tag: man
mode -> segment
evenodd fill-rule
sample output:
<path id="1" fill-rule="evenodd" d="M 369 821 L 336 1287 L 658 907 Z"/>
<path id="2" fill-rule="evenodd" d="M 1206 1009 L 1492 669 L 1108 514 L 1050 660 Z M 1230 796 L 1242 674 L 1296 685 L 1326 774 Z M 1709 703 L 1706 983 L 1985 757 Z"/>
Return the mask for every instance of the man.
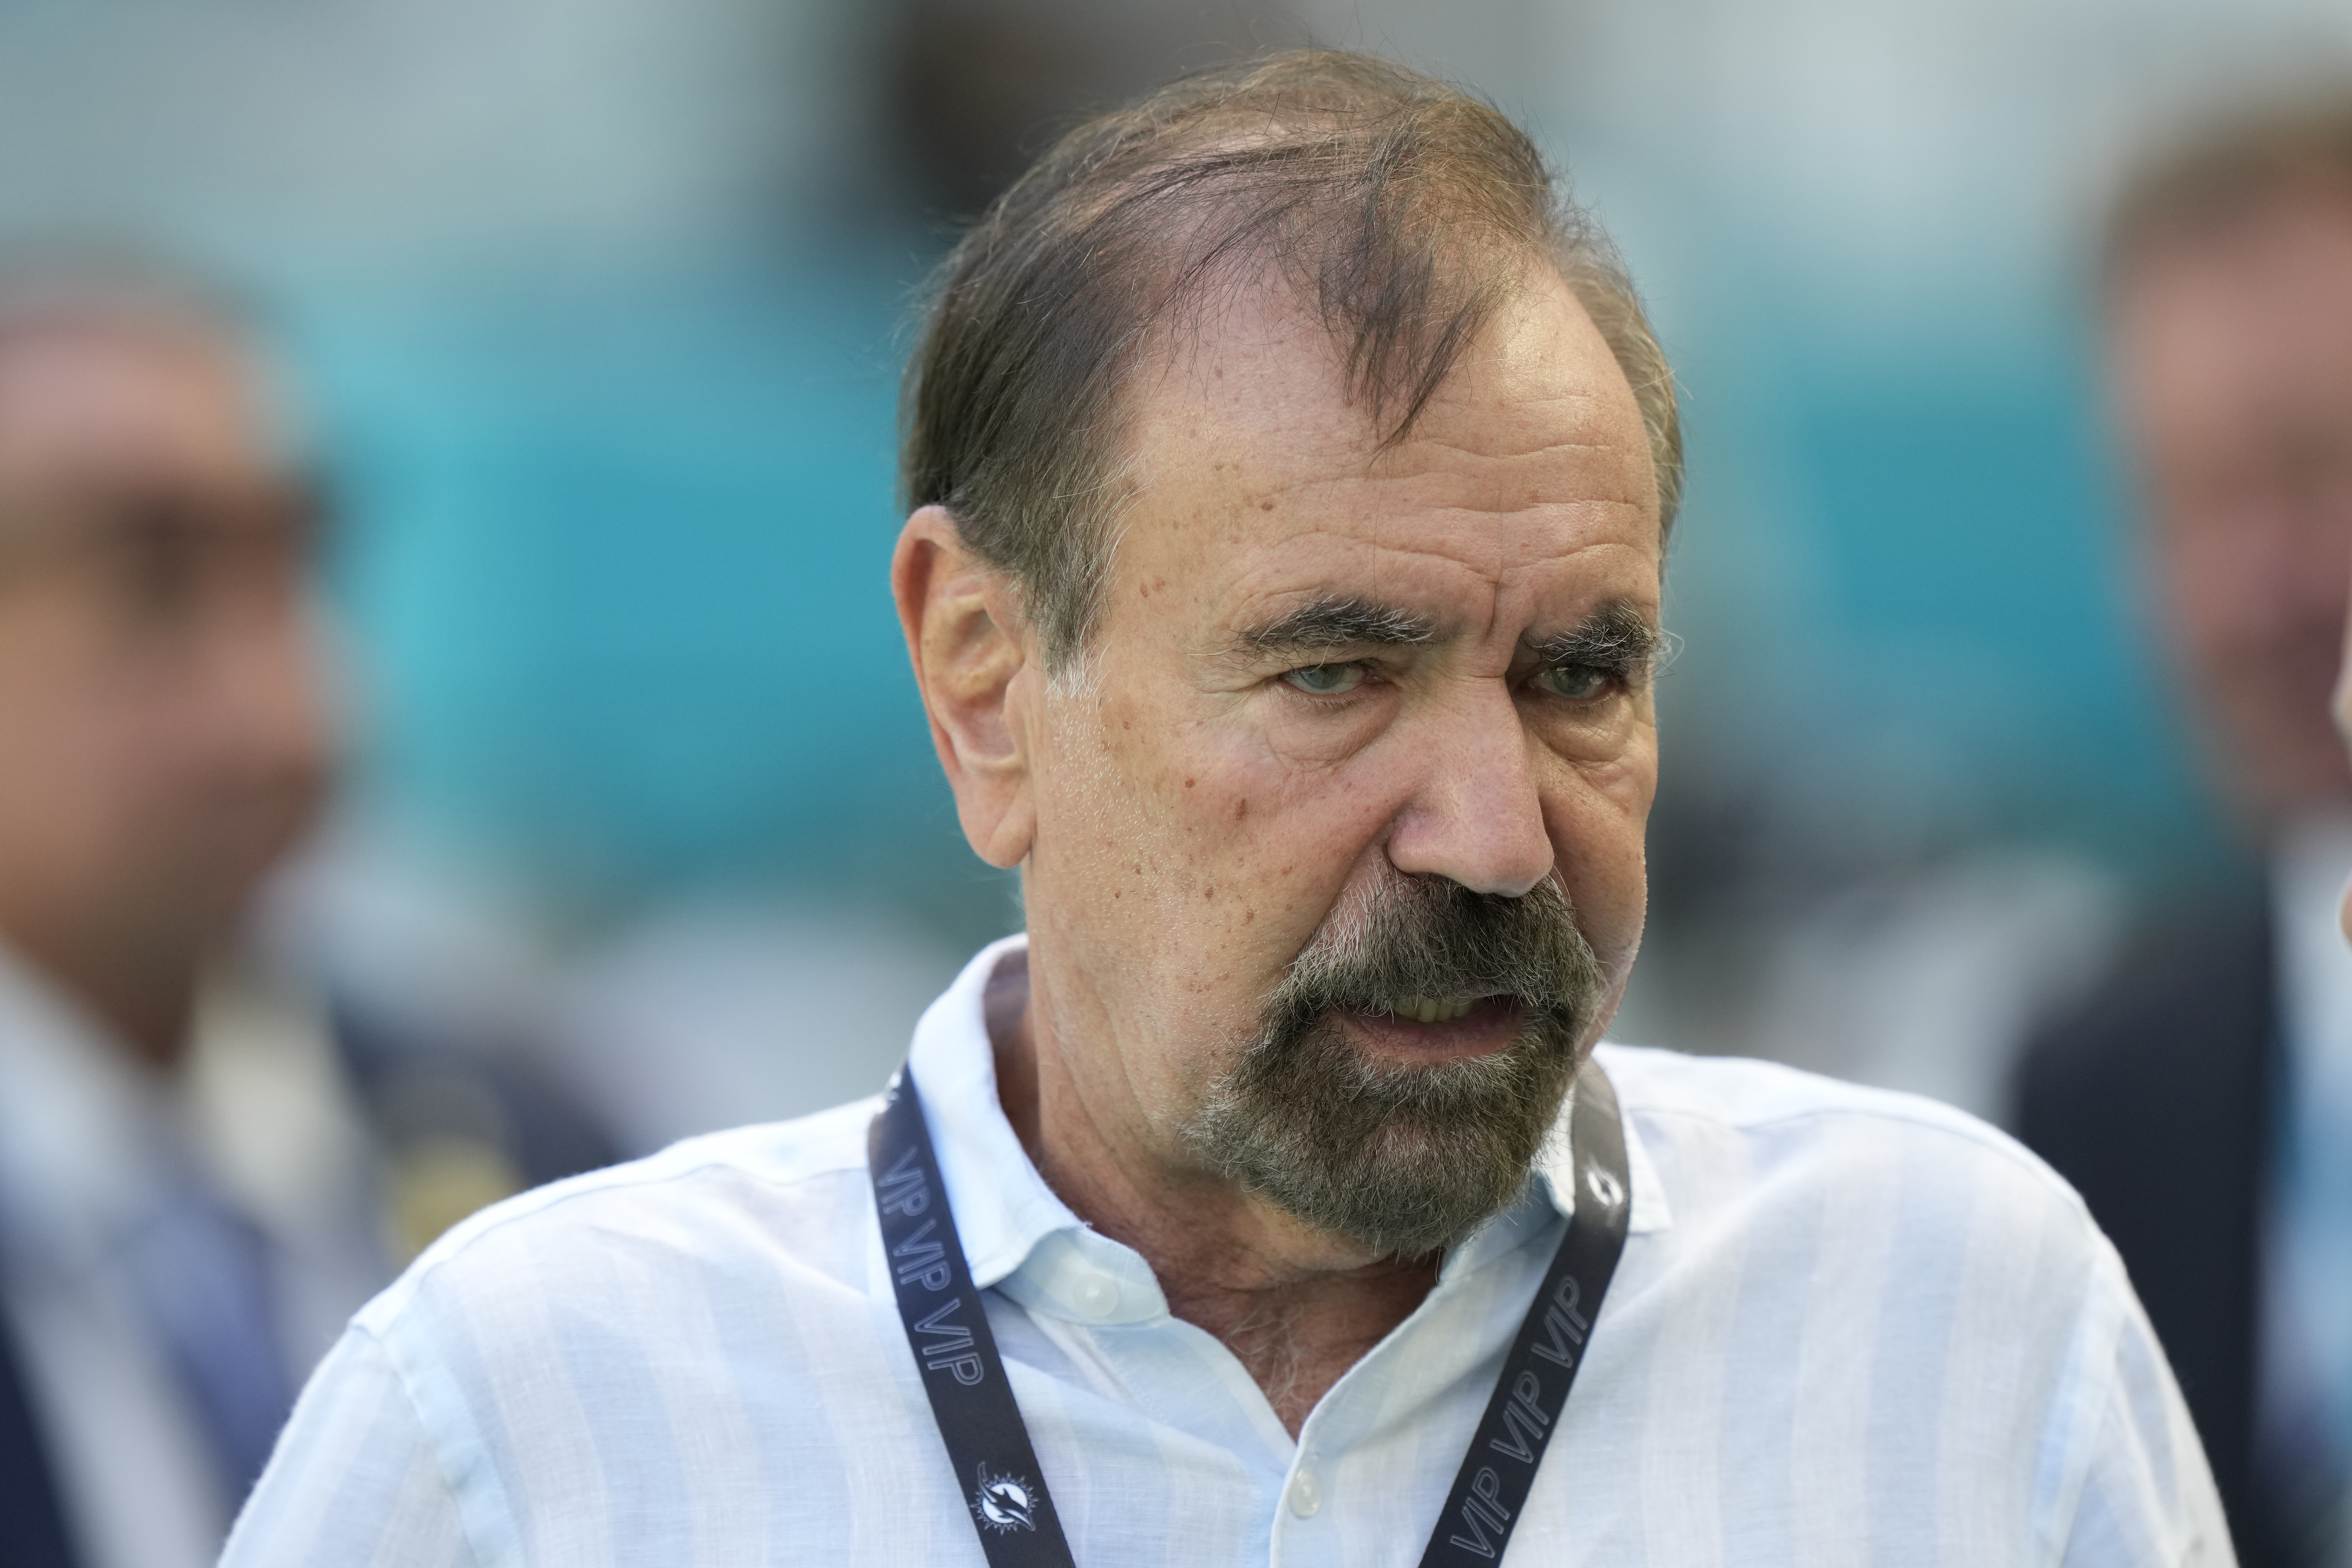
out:
<path id="1" fill-rule="evenodd" d="M 457 1192 L 446 1173 L 464 1149 L 427 1093 L 479 1090 L 480 1071 L 325 1020 L 235 955 L 256 889 L 314 817 L 334 753 L 310 571 L 313 506 L 268 371 L 220 304 L 175 282 L 117 265 L 49 264 L 0 276 L 0 1568 L 189 1568 L 212 1562 L 309 1369 L 389 1271 L 381 1232 L 447 1223 L 452 1206 L 514 1192 L 524 1177 Z"/>
<path id="2" fill-rule="evenodd" d="M 2119 1247 L 2182 1380 L 2247 1563 L 2342 1562 L 2352 1458 L 2352 966 L 2335 933 L 2334 905 L 2352 865 L 2352 772 L 2326 720 L 2352 564 L 2352 94 L 2332 105 L 2271 107 L 2200 132 L 2138 174 L 2112 221 L 2104 280 L 2110 372 L 2118 424 L 2142 489 L 2153 616 L 2235 818 L 2267 864 L 2263 885 L 2221 899 L 2139 947 L 2074 1016 L 2052 1025 L 2022 1059 L 2019 1123 L 2026 1141 L 2075 1184 Z"/>
<path id="3" fill-rule="evenodd" d="M 310 518 L 259 365 L 206 304 L 149 283 L 44 275 L 0 287 L 0 1504 L 9 1563 L 191 1565 L 213 1555 L 319 1344 L 299 1350 L 281 1253 L 229 1191 L 178 1090 L 196 1022 L 199 972 L 222 947 L 256 882 L 310 817 L 330 748 L 303 576 Z M 367 1291 L 372 1271 L 331 1247 L 297 1272 L 319 1287 L 320 1313 Z"/>
<path id="4" fill-rule="evenodd" d="M 1768 1068 L 1593 1047 L 1623 986 L 1641 928 L 1661 549 L 1680 457 L 1669 380 L 1628 285 L 1507 121 L 1443 85 L 1358 56 L 1307 53 L 1196 79 L 1076 132 L 1002 198 L 951 258 L 914 372 L 907 522 L 893 582 L 935 741 L 971 845 L 1024 877 L 1028 933 L 985 950 L 919 1026 L 905 1080 L 884 1101 L 688 1143 L 620 1174 L 562 1185 L 457 1230 L 362 1316 L 311 1385 L 231 1544 L 228 1563 L 2228 1563 L 2231 1557 L 2193 1433 L 2119 1268 L 2067 1190 L 2011 1143 L 1956 1113 Z"/>

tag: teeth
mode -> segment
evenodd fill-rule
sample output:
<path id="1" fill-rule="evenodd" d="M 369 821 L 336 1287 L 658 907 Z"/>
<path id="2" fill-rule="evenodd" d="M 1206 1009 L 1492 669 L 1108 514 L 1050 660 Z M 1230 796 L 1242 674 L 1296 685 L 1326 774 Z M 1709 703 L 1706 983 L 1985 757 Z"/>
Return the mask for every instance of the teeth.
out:
<path id="1" fill-rule="evenodd" d="M 1454 1020 L 1465 1016 L 1475 1004 L 1470 1000 L 1443 1001 L 1426 996 L 1404 1002 L 1397 1010 L 1399 1016 L 1412 1018 L 1423 1024 Z"/>

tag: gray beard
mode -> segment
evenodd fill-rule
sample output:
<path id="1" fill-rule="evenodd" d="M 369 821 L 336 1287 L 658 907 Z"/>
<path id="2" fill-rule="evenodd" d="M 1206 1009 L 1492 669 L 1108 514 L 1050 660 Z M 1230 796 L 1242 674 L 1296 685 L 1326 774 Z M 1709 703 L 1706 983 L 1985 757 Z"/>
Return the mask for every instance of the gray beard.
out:
<path id="1" fill-rule="evenodd" d="M 1519 1196 L 1581 1061 L 1579 1044 L 1605 996 L 1606 978 L 1556 878 L 1517 899 L 1476 893 L 1442 878 L 1396 876 L 1354 910 L 1334 915 L 1297 957 L 1263 1011 L 1258 1033 L 1181 1131 L 1189 1146 L 1215 1170 L 1310 1226 L 1350 1239 L 1381 1256 L 1418 1257 L 1447 1248 Z M 1516 998 L 1523 1011 L 1521 1034 L 1505 1049 L 1482 1058 L 1402 1068 L 1381 1065 L 1348 1041 L 1338 1015 L 1394 1013 L 1413 998 L 1496 994 Z"/>

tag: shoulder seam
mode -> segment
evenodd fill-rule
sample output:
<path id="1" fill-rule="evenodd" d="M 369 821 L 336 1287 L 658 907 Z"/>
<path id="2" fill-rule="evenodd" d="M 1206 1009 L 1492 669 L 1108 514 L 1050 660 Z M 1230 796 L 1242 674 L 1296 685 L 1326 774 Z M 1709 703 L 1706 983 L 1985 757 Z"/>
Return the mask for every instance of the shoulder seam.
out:
<path id="1" fill-rule="evenodd" d="M 439 1437 L 420 1397 L 409 1365 L 384 1336 L 369 1324 L 355 1321 L 351 1331 L 363 1337 L 389 1369 L 408 1405 L 420 1442 L 431 1456 L 456 1518 L 470 1560 L 479 1568 L 506 1560 L 520 1561 L 519 1542 L 513 1540 L 515 1514 L 503 1480 L 483 1453 L 479 1455 L 478 1491 L 488 1493 L 483 1502 L 493 1509 L 504 1528 L 499 1533 L 509 1538 L 504 1544 L 511 1550 L 487 1549 L 477 1534 L 475 1510 L 467 1507 L 467 1488 L 457 1467 L 457 1457 Z M 472 1442 L 478 1451 L 484 1447 L 478 1433 Z"/>

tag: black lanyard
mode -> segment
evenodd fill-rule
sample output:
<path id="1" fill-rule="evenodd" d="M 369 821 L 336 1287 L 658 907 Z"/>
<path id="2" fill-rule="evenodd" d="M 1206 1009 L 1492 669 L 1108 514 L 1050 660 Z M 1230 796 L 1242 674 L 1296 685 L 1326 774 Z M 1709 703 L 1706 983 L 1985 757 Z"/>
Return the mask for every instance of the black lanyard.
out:
<path id="1" fill-rule="evenodd" d="M 910 1070 L 900 1071 L 870 1130 L 869 1162 L 885 1249 L 903 1323 L 955 1474 L 991 1568 L 1075 1568 L 1072 1558 L 959 1240 Z M 1423 1568 L 1499 1560 L 1529 1493 L 1536 1470 L 1560 1415 L 1625 1238 L 1630 1208 L 1630 1180 L 1614 1092 L 1599 1063 L 1589 1059 L 1579 1073 L 1571 1114 L 1572 1170 L 1576 1194 L 1570 1223 L 1515 1341 L 1423 1557 Z"/>

